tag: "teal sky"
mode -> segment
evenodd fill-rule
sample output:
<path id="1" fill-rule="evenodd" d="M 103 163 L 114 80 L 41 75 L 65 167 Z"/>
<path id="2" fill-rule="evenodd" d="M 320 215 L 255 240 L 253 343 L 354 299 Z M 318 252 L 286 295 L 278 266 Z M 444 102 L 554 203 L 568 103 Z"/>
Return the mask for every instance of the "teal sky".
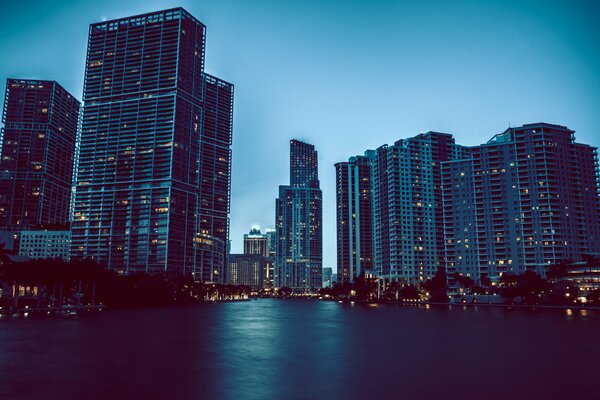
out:
<path id="1" fill-rule="evenodd" d="M 236 84 L 231 215 L 232 252 L 241 252 L 242 236 L 256 223 L 263 229 L 274 225 L 274 207 L 279 185 L 288 183 L 289 138 L 298 138 L 314 144 L 319 152 L 320 176 L 324 197 L 324 265 L 336 267 L 334 163 L 376 147 L 429 130 L 453 133 L 458 143 L 470 145 L 480 144 L 510 126 L 542 121 L 564 125 L 575 130 L 579 142 L 600 146 L 600 3 L 592 1 L 342 1 L 160 0 L 46 1 L 23 0 L 3 2 L 0 17 L 0 80 L 3 88 L 6 77 L 56 80 L 81 99 L 88 28 L 90 23 L 182 5 L 207 26 L 206 71 Z"/>

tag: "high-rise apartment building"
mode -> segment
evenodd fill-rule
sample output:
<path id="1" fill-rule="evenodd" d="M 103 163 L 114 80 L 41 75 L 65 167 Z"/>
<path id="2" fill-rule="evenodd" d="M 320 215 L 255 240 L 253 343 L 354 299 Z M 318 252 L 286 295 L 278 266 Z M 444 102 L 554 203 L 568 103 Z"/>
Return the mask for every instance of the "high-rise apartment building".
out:
<path id="1" fill-rule="evenodd" d="M 462 157 L 463 147 L 455 145 L 454 140 L 450 134 L 434 132 L 428 132 L 411 138 L 399 140 L 392 146 L 384 145 L 377 149 L 373 158 L 372 188 L 374 271 L 379 276 L 409 284 L 418 284 L 433 276 L 439 267 L 444 267 L 444 248 L 441 180 L 440 163 L 446 161 Z"/>
<path id="2" fill-rule="evenodd" d="M 493 281 L 505 273 L 519 274 L 529 270 L 544 274 L 550 264 L 564 260 L 580 261 L 583 254 L 600 252 L 600 204 L 598 194 L 598 169 L 596 148 L 575 142 L 574 132 L 563 126 L 540 123 L 508 129 L 484 144 L 469 149 L 470 157 L 465 160 L 442 163 L 443 178 L 442 182 L 446 263 L 450 287 L 455 287 L 454 274 L 458 272 L 479 282 L 485 277 Z"/>
<path id="3" fill-rule="evenodd" d="M 342 162 L 335 164 L 336 174 L 336 209 L 337 231 L 337 263 L 338 279 L 341 284 L 352 282 L 357 278 L 373 268 L 373 228 L 371 196 L 371 166 L 375 151 L 368 151 L 365 156 L 351 157 L 348 162 Z"/>
<path id="4" fill-rule="evenodd" d="M 7 83 L 2 121 L 4 125 L 0 137 L 2 144 L 0 160 L 0 229 L 15 232 L 42 226 L 67 224 L 69 220 L 69 208 L 72 186 L 75 148 L 80 102 L 55 81 L 49 81 L 8 79 Z"/>
<path id="5" fill-rule="evenodd" d="M 84 90 L 84 102 L 72 230 L 71 258 L 90 256 L 111 268 L 127 273 L 142 271 L 152 273 L 171 271 L 194 274 L 197 280 L 226 282 L 225 272 L 230 186 L 233 91 L 231 84 L 204 73 L 205 26 L 182 8 L 172 9 L 92 24 L 89 33 Z"/>
<path id="6" fill-rule="evenodd" d="M 322 288 L 322 193 L 319 187 L 317 153 L 313 145 L 292 139 L 290 143 L 290 186 L 279 186 L 279 196 L 276 201 L 276 219 L 277 241 L 275 264 L 275 286 L 306 290 Z"/>

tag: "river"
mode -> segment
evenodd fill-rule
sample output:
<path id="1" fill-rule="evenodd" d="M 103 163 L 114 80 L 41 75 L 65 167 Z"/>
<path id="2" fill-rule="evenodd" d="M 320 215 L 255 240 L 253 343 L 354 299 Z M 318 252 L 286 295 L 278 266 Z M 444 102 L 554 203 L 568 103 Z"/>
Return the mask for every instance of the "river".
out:
<path id="1" fill-rule="evenodd" d="M 0 399 L 378 399 L 513 399 L 596 398 L 600 368 L 600 312 L 573 310 L 509 310 L 504 308 L 424 307 L 385 305 L 374 307 L 307 300 L 260 299 L 251 301 L 99 312 L 70 319 L 59 317 L 1 317 L 0 322 Z"/>

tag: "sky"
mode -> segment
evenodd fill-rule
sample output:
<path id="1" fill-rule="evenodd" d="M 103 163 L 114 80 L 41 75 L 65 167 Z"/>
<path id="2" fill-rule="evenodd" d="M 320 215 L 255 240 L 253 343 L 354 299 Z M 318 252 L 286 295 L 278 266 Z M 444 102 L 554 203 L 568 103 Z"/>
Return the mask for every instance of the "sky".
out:
<path id="1" fill-rule="evenodd" d="M 452 133 L 459 144 L 478 145 L 511 126 L 543 121 L 563 125 L 576 131 L 577 142 L 600 146 L 600 29 L 600 3 L 592 1 L 458 1 L 246 0 L 79 0 L 3 1 L 0 16 L 0 86 L 9 78 L 56 80 L 81 100 L 88 30 L 91 23 L 173 7 L 182 6 L 207 26 L 206 51 L 206 71 L 235 85 L 231 212 L 232 253 L 242 252 L 242 236 L 255 224 L 263 229 L 274 227 L 277 187 L 289 183 L 289 140 L 295 138 L 313 143 L 319 153 L 319 171 L 324 201 L 324 266 L 336 267 L 335 175 L 334 164 L 358 153 L 430 130 Z"/>

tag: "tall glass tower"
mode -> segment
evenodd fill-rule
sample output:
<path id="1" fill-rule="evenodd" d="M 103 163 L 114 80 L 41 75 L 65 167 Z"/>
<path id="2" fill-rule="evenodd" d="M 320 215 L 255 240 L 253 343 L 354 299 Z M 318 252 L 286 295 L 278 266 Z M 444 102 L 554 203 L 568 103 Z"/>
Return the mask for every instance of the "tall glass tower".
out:
<path id="1" fill-rule="evenodd" d="M 313 145 L 292 139 L 290 143 L 290 186 L 279 186 L 279 198 L 276 201 L 276 219 L 277 241 L 275 261 L 275 287 L 287 287 L 304 290 L 322 288 L 322 193 L 319 187 L 317 153 Z"/>
<path id="2" fill-rule="evenodd" d="M 205 26 L 181 7 L 152 13 L 92 24 L 89 33 L 84 90 L 84 101 L 72 229 L 71 257 L 91 256 L 111 268 L 126 273 L 142 271 L 150 273 L 169 272 L 192 273 L 200 281 L 224 281 L 230 190 L 233 90 L 231 84 L 204 73 Z"/>
<path id="3" fill-rule="evenodd" d="M 19 231 L 42 226 L 67 224 L 69 219 L 69 207 L 71 194 L 76 136 L 80 102 L 56 82 L 50 81 L 7 79 L 2 122 L 5 124 L 0 136 L 2 143 L 0 162 L 0 230 Z"/>

